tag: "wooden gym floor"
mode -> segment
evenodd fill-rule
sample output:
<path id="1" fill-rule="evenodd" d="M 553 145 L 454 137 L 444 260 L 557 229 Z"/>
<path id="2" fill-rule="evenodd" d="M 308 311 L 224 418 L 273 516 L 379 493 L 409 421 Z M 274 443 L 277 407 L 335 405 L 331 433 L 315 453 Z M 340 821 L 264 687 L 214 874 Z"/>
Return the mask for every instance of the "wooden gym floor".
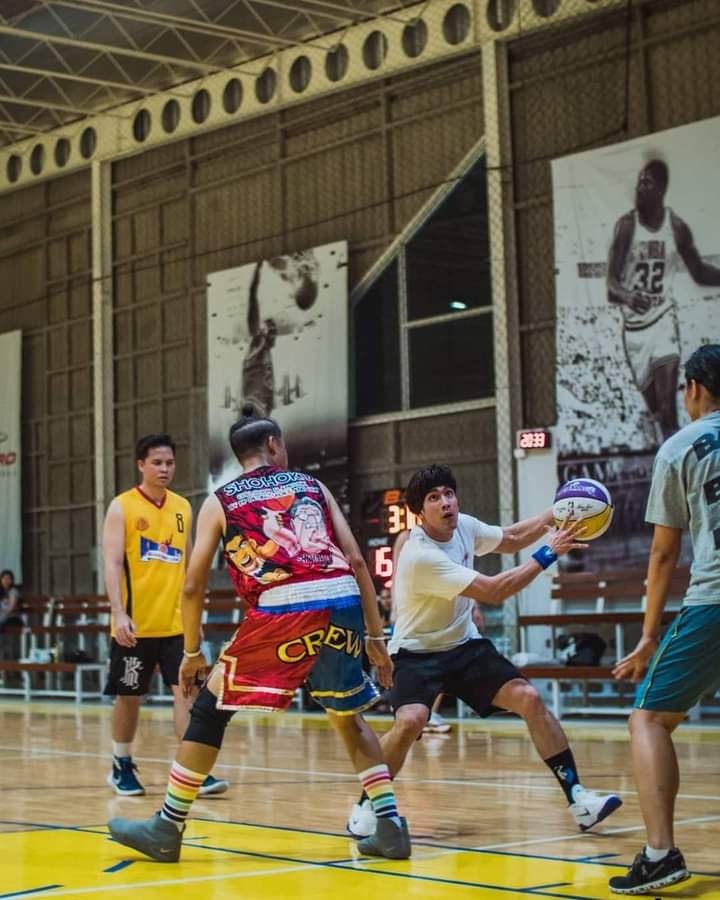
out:
<path id="1" fill-rule="evenodd" d="M 161 806 L 173 743 L 169 709 L 144 709 L 135 757 L 147 796 L 120 799 L 108 788 L 109 706 L 0 702 L 0 900 L 19 897 L 110 898 L 126 894 L 136 900 L 228 900 L 232 898 L 342 898 L 346 900 L 402 894 L 406 898 L 507 898 L 512 897 L 607 898 L 607 878 L 622 871 L 643 844 L 643 830 L 631 774 L 625 724 L 568 726 L 584 783 L 598 790 L 619 790 L 626 804 L 594 833 L 578 833 L 552 776 L 537 759 L 520 723 L 503 719 L 487 723 L 474 719 L 455 726 L 451 736 L 426 736 L 416 745 L 397 785 L 399 801 L 414 834 L 413 858 L 403 862 L 358 858 L 344 830 L 348 809 L 359 790 L 339 744 L 320 715 L 289 714 L 283 717 L 235 717 L 215 773 L 233 781 L 228 794 L 196 802 L 179 865 L 155 863 L 108 840 L 105 823 L 110 816 L 147 817 Z M 682 778 L 677 814 L 677 841 L 696 877 L 664 893 L 668 897 L 720 898 L 720 729 L 686 727 L 677 736 Z M 388 719 L 370 719 L 379 730 L 388 726 Z"/>

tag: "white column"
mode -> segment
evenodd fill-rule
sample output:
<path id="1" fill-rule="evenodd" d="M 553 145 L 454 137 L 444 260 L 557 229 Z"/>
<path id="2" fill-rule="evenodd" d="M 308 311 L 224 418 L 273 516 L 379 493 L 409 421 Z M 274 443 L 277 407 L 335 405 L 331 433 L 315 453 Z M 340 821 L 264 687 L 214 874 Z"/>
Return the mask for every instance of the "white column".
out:
<path id="1" fill-rule="evenodd" d="M 507 61 L 506 46 L 500 42 L 491 41 L 482 46 L 483 91 L 488 199 L 488 217 L 493 306 L 498 496 L 501 525 L 511 524 L 516 518 L 513 448 L 515 430 L 519 423 L 520 390 L 514 222 L 512 199 L 512 160 L 509 123 Z M 506 633 L 514 641 L 517 610 L 515 601 L 508 601 L 504 607 L 504 621 Z M 503 557 L 503 565 L 506 569 L 516 562 L 510 557 Z"/>
<path id="2" fill-rule="evenodd" d="M 96 545 L 95 549 L 96 589 L 99 593 L 105 592 L 101 553 L 102 528 L 106 507 L 115 493 L 114 470 L 115 437 L 114 432 L 114 368 L 112 248 L 111 191 L 111 166 L 110 162 L 94 161 L 91 166 L 92 244 L 93 290 L 93 351 L 95 490 Z"/>

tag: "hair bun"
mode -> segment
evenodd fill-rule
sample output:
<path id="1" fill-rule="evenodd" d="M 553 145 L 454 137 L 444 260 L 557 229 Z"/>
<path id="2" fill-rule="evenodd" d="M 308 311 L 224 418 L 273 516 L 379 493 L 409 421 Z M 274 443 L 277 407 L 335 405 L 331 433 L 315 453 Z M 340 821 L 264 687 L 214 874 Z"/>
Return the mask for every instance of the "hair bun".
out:
<path id="1" fill-rule="evenodd" d="M 255 409 L 253 403 L 244 403 L 241 409 L 242 416 L 247 417 L 254 417 L 256 413 L 255 414 Z"/>

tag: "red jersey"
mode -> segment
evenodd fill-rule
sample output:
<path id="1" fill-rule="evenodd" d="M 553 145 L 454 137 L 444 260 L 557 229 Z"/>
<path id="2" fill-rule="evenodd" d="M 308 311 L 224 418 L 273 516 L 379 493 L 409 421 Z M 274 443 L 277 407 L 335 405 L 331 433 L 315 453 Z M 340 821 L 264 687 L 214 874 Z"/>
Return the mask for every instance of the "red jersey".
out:
<path id="1" fill-rule="evenodd" d="M 349 563 L 337 545 L 329 509 L 319 481 L 305 473 L 262 465 L 217 489 L 216 495 L 224 510 L 226 522 L 223 545 L 230 574 L 237 591 L 251 606 L 269 613 L 283 613 L 348 606 L 359 602 L 359 590 Z"/>

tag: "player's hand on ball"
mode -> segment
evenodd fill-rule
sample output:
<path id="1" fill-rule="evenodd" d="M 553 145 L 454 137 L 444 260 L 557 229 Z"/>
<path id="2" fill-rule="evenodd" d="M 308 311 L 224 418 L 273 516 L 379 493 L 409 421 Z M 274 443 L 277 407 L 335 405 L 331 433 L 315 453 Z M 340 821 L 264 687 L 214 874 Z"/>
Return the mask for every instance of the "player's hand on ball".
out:
<path id="1" fill-rule="evenodd" d="M 376 669 L 379 683 L 388 690 L 392 685 L 393 663 L 388 653 L 386 645 L 383 641 L 366 639 L 365 644 L 367 654 L 370 662 Z"/>
<path id="2" fill-rule="evenodd" d="M 633 651 L 616 663 L 613 669 L 613 675 L 616 680 L 629 680 L 633 682 L 639 681 L 644 677 L 650 661 L 658 648 L 658 640 L 653 637 L 643 636 Z"/>
<path id="3" fill-rule="evenodd" d="M 645 292 L 636 290 L 632 293 L 629 305 L 634 312 L 639 314 L 643 314 L 649 311 L 653 303 L 653 295 L 649 294 Z"/>
<path id="4" fill-rule="evenodd" d="M 582 520 L 571 520 L 567 517 L 558 528 L 548 528 L 548 545 L 555 555 L 561 556 L 567 553 L 571 550 L 582 549 L 587 549 L 588 544 L 580 542 L 584 531 L 584 525 Z"/>
<path id="5" fill-rule="evenodd" d="M 202 652 L 199 656 L 191 657 L 183 656 L 179 671 L 179 681 L 183 696 L 187 698 L 191 697 L 198 691 L 198 682 L 204 680 L 207 669 L 207 662 Z"/>

